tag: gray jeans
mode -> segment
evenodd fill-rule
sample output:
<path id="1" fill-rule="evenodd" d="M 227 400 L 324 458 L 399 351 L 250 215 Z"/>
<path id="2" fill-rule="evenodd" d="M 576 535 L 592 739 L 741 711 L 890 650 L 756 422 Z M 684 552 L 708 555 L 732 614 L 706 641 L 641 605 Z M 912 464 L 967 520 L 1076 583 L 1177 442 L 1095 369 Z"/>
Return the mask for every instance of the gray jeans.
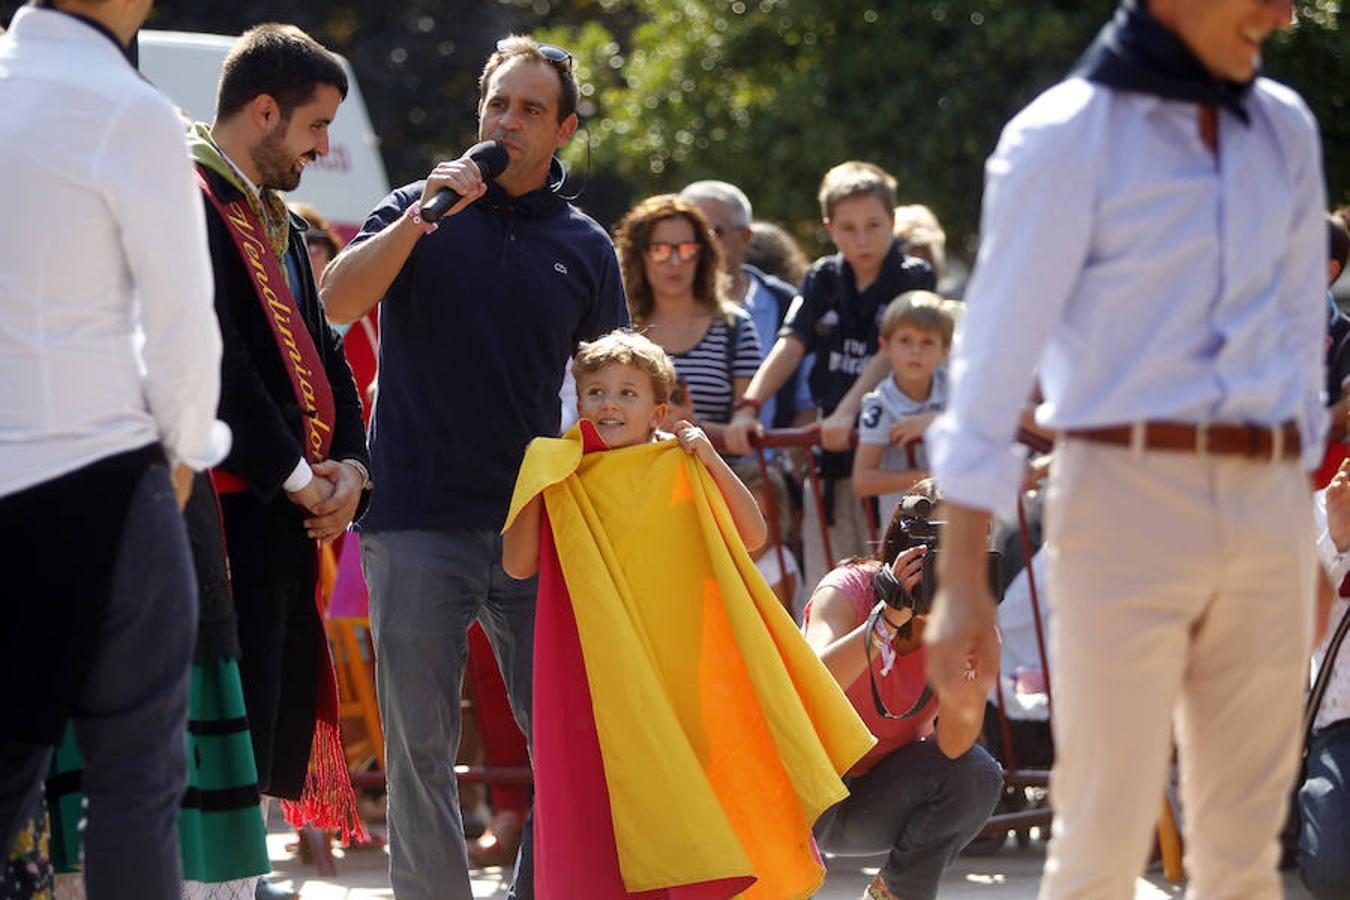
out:
<path id="1" fill-rule="evenodd" d="M 890 891 L 907 900 L 935 899 L 942 874 L 985 824 L 997 803 L 1003 781 L 1000 767 L 982 746 L 976 745 L 956 760 L 947 759 L 932 738 L 904 746 L 882 759 L 864 775 L 846 779 L 851 795 L 822 814 L 813 831 L 822 850 L 837 855 L 868 855 L 890 852 L 881 874 Z"/>
<path id="2" fill-rule="evenodd" d="M 487 530 L 365 532 L 362 536 L 363 569 L 370 592 L 370 614 L 375 646 L 377 693 L 385 732 L 391 884 L 399 900 L 472 900 L 466 852 L 453 763 L 460 739 L 460 695 L 467 659 L 467 632 L 475 620 L 481 622 L 501 666 L 516 721 L 529 740 L 536 580 L 516 581 L 501 568 L 501 537 Z M 510 897 L 525 900 L 532 897 L 532 830 L 527 820 Z"/>
<path id="3" fill-rule="evenodd" d="M 88 677 L 75 700 L 73 719 L 75 734 L 86 765 L 81 785 L 88 804 L 83 836 L 86 895 L 95 900 L 180 900 L 181 868 L 177 826 L 179 807 L 186 785 L 186 726 L 190 666 L 195 642 L 197 594 L 185 528 L 164 463 L 148 466 L 132 497 L 121 538 L 109 598 Z M 5 854 L 12 848 L 14 819 L 34 802 L 50 762 L 52 749 L 0 738 L 0 836 Z"/>

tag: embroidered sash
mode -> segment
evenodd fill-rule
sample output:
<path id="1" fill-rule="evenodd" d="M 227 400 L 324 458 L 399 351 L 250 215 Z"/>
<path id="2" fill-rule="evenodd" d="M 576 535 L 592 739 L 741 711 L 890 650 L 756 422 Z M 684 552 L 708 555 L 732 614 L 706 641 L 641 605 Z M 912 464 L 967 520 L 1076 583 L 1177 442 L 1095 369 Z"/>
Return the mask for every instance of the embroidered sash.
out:
<path id="1" fill-rule="evenodd" d="M 304 454 L 311 464 L 326 459 L 331 446 L 336 410 L 331 387 L 317 349 L 303 319 L 279 261 L 270 248 L 262 222 L 245 199 L 224 202 L 215 194 L 205 168 L 199 163 L 193 169 L 200 188 L 220 214 L 243 259 L 291 383 L 293 394 L 303 412 Z M 367 837 L 356 810 L 355 797 L 340 739 L 339 696 L 331 651 L 321 653 L 313 736 L 305 783 L 298 801 L 282 800 L 287 822 L 298 828 L 307 825 L 341 832 L 343 840 L 365 841 Z M 217 468 L 212 471 L 212 480 L 218 494 L 247 490 L 247 482 Z M 315 600 L 318 622 L 322 623 L 326 606 L 321 583 L 316 579 Z M 319 568 L 322 572 L 322 548 L 316 547 Z"/>
<path id="2" fill-rule="evenodd" d="M 263 225 L 246 200 L 221 201 L 199 163 L 194 171 L 202 191 L 221 215 L 242 257 L 290 380 L 295 399 L 303 411 L 304 447 L 307 460 L 312 463 L 326 459 L 331 444 L 335 412 L 334 398 L 320 356 L 292 294 L 283 269 L 267 243 Z"/>

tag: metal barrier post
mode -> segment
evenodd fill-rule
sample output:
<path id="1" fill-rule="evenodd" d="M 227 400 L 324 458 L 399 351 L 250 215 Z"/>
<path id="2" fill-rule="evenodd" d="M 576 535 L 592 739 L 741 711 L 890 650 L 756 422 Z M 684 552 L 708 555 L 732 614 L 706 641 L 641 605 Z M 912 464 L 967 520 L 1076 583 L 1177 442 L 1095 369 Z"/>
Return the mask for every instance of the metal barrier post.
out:
<path id="1" fill-rule="evenodd" d="M 787 575 L 782 536 L 778 520 L 777 500 L 774 495 L 773 484 L 769 476 L 767 458 L 763 447 L 756 441 L 754 446 L 763 485 L 767 508 L 764 512 L 778 562 L 780 575 L 786 583 Z M 780 599 L 789 615 L 793 617 L 792 598 L 788 596 Z"/>

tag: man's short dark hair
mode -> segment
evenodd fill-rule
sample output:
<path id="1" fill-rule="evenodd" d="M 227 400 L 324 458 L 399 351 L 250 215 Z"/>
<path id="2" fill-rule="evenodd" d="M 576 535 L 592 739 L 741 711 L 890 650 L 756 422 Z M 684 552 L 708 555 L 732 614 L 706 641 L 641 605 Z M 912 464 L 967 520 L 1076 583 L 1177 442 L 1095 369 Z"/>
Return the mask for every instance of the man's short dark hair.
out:
<path id="1" fill-rule="evenodd" d="M 512 35 L 498 42 L 496 50 L 488 59 L 479 77 L 480 108 L 485 97 L 487 87 L 493 75 L 501 66 L 515 59 L 530 59 L 548 66 L 557 72 L 560 86 L 558 104 L 557 120 L 560 124 L 577 110 L 579 88 L 570 54 L 564 59 L 553 60 L 532 37 L 524 35 Z M 557 50 L 549 46 L 549 50 Z"/>
<path id="2" fill-rule="evenodd" d="M 1343 274 L 1350 252 L 1350 224 L 1343 215 L 1332 213 L 1327 216 L 1329 239 L 1329 260 L 1339 262 L 1339 271 Z"/>
<path id="3" fill-rule="evenodd" d="M 288 119 L 295 108 L 309 102 L 320 84 L 335 87 L 344 100 L 348 90 L 347 77 L 337 57 L 296 26 L 266 22 L 243 33 L 226 58 L 218 88 L 216 114 L 217 120 L 227 119 L 240 111 L 259 95 L 268 94 L 277 102 L 283 120 Z"/>

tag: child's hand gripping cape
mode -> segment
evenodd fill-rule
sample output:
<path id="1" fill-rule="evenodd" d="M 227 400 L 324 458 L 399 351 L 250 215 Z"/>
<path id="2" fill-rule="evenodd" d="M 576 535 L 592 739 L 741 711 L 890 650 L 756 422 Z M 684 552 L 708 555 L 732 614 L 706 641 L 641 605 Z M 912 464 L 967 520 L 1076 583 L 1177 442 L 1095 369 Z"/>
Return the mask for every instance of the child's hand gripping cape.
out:
<path id="1" fill-rule="evenodd" d="M 824 872 L 809 831 L 817 816 L 848 793 L 839 778 L 873 745 L 873 738 L 768 587 L 742 544 L 722 495 L 705 467 L 671 440 L 594 454 L 604 445 L 587 421 L 562 438 L 532 441 L 517 481 L 507 526 L 533 496 L 543 495 L 533 701 L 535 884 L 542 899 L 643 897 L 700 900 L 738 895 L 778 899 L 809 896 L 821 885 Z"/>

